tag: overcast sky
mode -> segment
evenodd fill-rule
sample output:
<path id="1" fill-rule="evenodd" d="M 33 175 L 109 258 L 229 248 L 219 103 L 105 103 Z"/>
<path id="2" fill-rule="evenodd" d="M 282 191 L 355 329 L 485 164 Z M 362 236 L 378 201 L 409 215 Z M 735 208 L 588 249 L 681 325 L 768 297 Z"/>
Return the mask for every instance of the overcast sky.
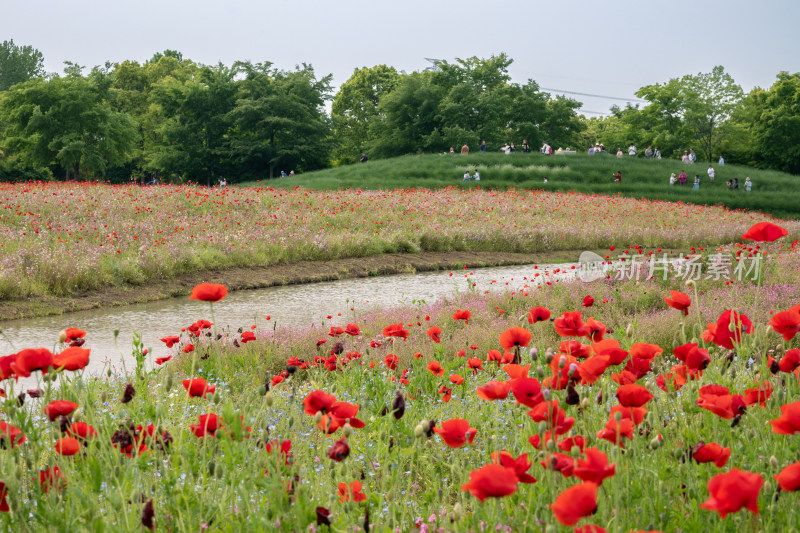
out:
<path id="1" fill-rule="evenodd" d="M 509 70 L 514 82 L 523 83 L 532 78 L 544 88 L 635 99 L 634 92 L 643 85 L 665 82 L 674 77 L 708 71 L 720 63 L 747 92 L 755 86 L 770 87 L 778 71 L 800 72 L 799 0 L 681 0 L 659 1 L 605 0 L 493 1 L 485 0 L 387 2 L 380 0 L 307 0 L 302 2 L 267 0 L 4 0 L 0 13 L 0 42 L 11 38 L 19 45 L 32 45 L 43 53 L 47 71 L 62 72 L 66 59 L 89 67 L 128 59 L 143 62 L 157 52 L 172 48 L 198 63 L 229 65 L 237 60 L 268 61 L 285 70 L 303 62 L 312 64 L 318 75 L 333 74 L 335 86 L 345 82 L 355 68 L 384 64 L 409 72 L 427 67 L 425 57 L 452 60 L 474 56 L 485 58 L 505 51 L 514 61 Z M 583 102 L 585 111 L 607 112 L 612 104 L 626 105 L 623 101 L 568 95 Z"/>

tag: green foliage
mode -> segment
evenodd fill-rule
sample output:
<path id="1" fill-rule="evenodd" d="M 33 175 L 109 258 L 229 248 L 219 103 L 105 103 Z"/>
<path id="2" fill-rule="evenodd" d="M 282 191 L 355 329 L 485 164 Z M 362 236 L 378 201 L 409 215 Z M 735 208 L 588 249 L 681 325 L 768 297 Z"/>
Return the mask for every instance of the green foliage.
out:
<path id="1" fill-rule="evenodd" d="M 5 91 L 15 84 L 24 82 L 32 78 L 44 76 L 43 57 L 41 52 L 29 45 L 23 46 L 16 45 L 13 40 L 5 41 L 0 45 L 0 91 Z"/>
<path id="2" fill-rule="evenodd" d="M 772 87 L 756 100 L 756 118 L 753 122 L 757 148 L 760 157 L 767 165 L 796 174 L 800 174 L 800 73 L 790 74 L 786 72 L 781 72 Z"/>

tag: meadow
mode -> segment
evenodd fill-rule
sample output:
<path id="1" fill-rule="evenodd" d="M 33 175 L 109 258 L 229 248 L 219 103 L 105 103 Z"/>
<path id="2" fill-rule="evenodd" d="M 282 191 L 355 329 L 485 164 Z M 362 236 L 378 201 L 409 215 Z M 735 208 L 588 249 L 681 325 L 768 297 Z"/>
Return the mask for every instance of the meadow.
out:
<path id="1" fill-rule="evenodd" d="M 298 187 L 284 188 L 263 187 L 214 189 L 190 185 L 146 187 L 81 182 L 0 184 L 0 301 L 15 301 L 49 295 L 68 296 L 115 287 L 140 287 L 154 281 L 172 280 L 189 273 L 220 271 L 236 267 L 259 267 L 397 253 L 463 251 L 545 253 L 568 250 L 604 249 L 615 243 L 637 244 L 651 248 L 686 249 L 693 244 L 709 247 L 731 242 L 753 223 L 772 219 L 763 214 L 676 202 L 657 202 L 612 196 L 517 189 L 493 190 L 451 187 L 440 188 L 316 190 Z M 800 236 L 800 223 L 786 221 L 791 240 Z M 292 185 L 290 179 L 274 180 L 275 184 Z"/>
<path id="2" fill-rule="evenodd" d="M 191 296 L 209 302 L 207 315 L 187 318 L 187 327 L 163 339 L 163 347 L 133 346 L 126 376 L 84 376 L 81 370 L 91 353 L 91 332 L 68 328 L 53 350 L 25 350 L 0 358 L 5 391 L 0 437 L 0 521 L 7 530 L 130 531 L 582 531 L 783 531 L 795 528 L 800 476 L 796 433 L 800 432 L 799 376 L 800 287 L 796 282 L 800 256 L 786 235 L 773 243 L 742 241 L 721 248 L 738 262 L 760 258 L 750 278 L 711 275 L 710 267 L 694 279 L 675 265 L 666 277 L 627 278 L 615 272 L 595 281 L 521 285 L 501 294 L 471 284 L 469 270 L 453 272 L 469 288 L 450 299 L 361 314 L 351 309 L 334 309 L 322 323 L 303 328 L 274 328 L 275 316 L 234 330 L 215 328 L 213 303 L 226 296 L 224 285 L 202 284 Z M 35 376 L 37 387 L 17 391 L 14 377 Z M 640 246 L 613 246 L 609 253 L 648 255 Z M 718 249 L 699 251 L 707 266 Z"/>
<path id="3" fill-rule="evenodd" d="M 530 188 L 543 191 L 576 192 L 691 203 L 703 205 L 723 205 L 733 209 L 755 210 L 785 218 L 797 218 L 800 214 L 800 193 L 797 186 L 798 177 L 787 173 L 736 165 L 713 165 L 716 173 L 715 184 L 710 183 L 707 174 L 708 162 L 685 165 L 679 161 L 667 159 L 654 160 L 606 155 L 589 156 L 584 153 L 546 156 L 538 153 L 515 153 L 507 156 L 499 153 L 471 153 L 467 155 L 412 155 L 311 172 L 282 180 L 269 180 L 269 184 L 275 187 L 290 187 L 296 185 L 319 190 L 343 188 L 387 189 L 415 187 L 434 188 L 456 186 L 504 189 L 508 187 Z M 670 173 L 678 175 L 684 169 L 689 177 L 688 185 L 669 187 Z M 472 175 L 477 168 L 482 181 L 463 183 L 462 176 L 466 170 Z M 739 190 L 727 190 L 726 180 L 739 179 Z M 751 193 L 744 192 L 744 180 L 749 176 L 754 184 Z M 695 174 L 701 177 L 701 185 L 698 191 L 691 190 Z M 622 174 L 622 184 L 615 184 L 612 175 L 619 170 Z M 548 179 L 547 183 L 542 182 L 545 175 Z"/>

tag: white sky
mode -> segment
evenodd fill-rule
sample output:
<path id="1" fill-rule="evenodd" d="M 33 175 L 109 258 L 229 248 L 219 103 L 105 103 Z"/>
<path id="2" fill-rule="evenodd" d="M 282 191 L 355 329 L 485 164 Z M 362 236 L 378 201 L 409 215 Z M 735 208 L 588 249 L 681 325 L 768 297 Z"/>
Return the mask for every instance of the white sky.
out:
<path id="1" fill-rule="evenodd" d="M 513 81 L 523 83 L 532 77 L 542 87 L 628 98 L 642 85 L 665 82 L 674 77 L 708 71 L 720 63 L 747 92 L 755 86 L 770 87 L 778 71 L 800 72 L 799 0 L 682 0 L 660 1 L 606 0 L 510 0 L 499 2 L 484 0 L 387 2 L 382 0 L 308 0 L 301 2 L 270 0 L 4 0 L 0 10 L 0 42 L 11 38 L 19 45 L 31 45 L 43 52 L 46 70 L 61 73 L 65 59 L 90 67 L 129 59 L 143 62 L 159 51 L 174 49 L 198 63 L 214 64 L 220 61 L 228 65 L 237 60 L 270 61 L 279 68 L 290 69 L 303 62 L 312 64 L 318 75 L 334 74 L 334 86 L 343 83 L 357 67 L 386 64 L 408 72 L 429 66 L 424 58 L 453 59 L 507 53 L 514 61 L 510 68 Z M 611 105 L 626 103 L 572 95 L 584 104 L 584 110 L 606 112 Z"/>

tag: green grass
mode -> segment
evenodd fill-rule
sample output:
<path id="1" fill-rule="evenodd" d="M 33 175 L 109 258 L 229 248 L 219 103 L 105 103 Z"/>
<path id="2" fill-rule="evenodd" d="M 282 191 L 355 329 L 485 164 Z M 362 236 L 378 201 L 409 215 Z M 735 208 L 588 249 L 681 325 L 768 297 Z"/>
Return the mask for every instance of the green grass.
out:
<path id="1" fill-rule="evenodd" d="M 438 188 L 449 186 L 496 188 L 512 187 L 605 194 L 619 194 L 623 196 L 711 205 L 724 205 L 734 209 L 758 210 L 781 218 L 797 218 L 800 213 L 800 190 L 797 186 L 800 177 L 780 172 L 735 165 L 714 166 L 717 175 L 715 184 L 711 185 L 707 176 L 708 163 L 699 162 L 689 166 L 674 160 L 647 160 L 640 158 L 606 156 L 589 156 L 584 154 L 544 156 L 538 153 L 508 155 L 491 153 L 467 155 L 411 155 L 312 172 L 287 179 L 270 181 L 269 185 L 275 187 L 292 187 L 296 185 L 319 190 L 343 188 L 404 188 L 413 187 Z M 668 185 L 671 172 L 679 175 L 684 168 L 690 179 L 685 187 Z M 482 182 L 463 183 L 462 177 L 466 169 L 472 174 L 477 167 Z M 726 180 L 739 178 L 740 190 L 727 190 Z M 694 174 L 700 174 L 701 186 L 699 191 L 691 190 Z M 748 175 L 754 184 L 751 194 L 744 191 L 744 180 Z M 615 184 L 611 174 L 621 169 L 623 179 L 621 185 Z M 542 177 L 547 175 L 549 182 L 544 185 Z"/>

